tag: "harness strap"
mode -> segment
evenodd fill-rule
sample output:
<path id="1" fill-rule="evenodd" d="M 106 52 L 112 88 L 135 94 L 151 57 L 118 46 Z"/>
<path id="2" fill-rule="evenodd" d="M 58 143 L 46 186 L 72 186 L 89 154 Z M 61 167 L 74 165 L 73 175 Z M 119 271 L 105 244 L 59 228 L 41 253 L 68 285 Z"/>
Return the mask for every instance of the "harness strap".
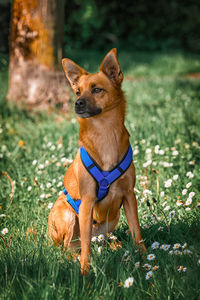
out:
<path id="1" fill-rule="evenodd" d="M 81 200 L 77 199 L 79 200 L 75 200 L 72 198 L 71 197 L 68 193 L 64 187 L 63 193 L 66 195 L 66 199 L 69 204 L 70 204 L 77 214 L 78 216 L 79 212 L 79 207 L 81 203 Z"/>
<path id="2" fill-rule="evenodd" d="M 87 170 L 93 177 L 97 183 L 97 195 L 98 201 L 102 200 L 108 193 L 110 184 L 111 184 L 116 180 L 127 170 L 130 165 L 132 161 L 133 153 L 131 146 L 129 144 L 129 148 L 121 162 L 112 170 L 107 172 L 102 170 L 95 161 L 94 161 L 83 147 L 80 148 L 80 153 L 83 164 Z"/>

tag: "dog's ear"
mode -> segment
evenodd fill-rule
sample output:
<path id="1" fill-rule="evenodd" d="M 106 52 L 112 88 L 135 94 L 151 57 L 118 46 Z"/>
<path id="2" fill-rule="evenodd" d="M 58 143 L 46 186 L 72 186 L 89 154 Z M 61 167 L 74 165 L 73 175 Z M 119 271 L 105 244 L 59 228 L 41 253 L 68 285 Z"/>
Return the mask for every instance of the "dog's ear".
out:
<path id="1" fill-rule="evenodd" d="M 110 51 L 109 51 L 105 57 L 102 62 L 99 70 L 103 72 L 107 75 L 109 79 L 118 85 L 120 85 L 123 79 L 123 74 L 121 70 L 120 65 L 117 58 L 117 52 L 116 48 L 114 48 Z"/>
<path id="2" fill-rule="evenodd" d="M 62 60 L 62 65 L 66 76 L 69 81 L 72 88 L 75 88 L 77 86 L 79 79 L 82 75 L 87 74 L 87 72 L 86 71 L 71 60 L 66 58 L 65 58 L 63 59 Z"/>

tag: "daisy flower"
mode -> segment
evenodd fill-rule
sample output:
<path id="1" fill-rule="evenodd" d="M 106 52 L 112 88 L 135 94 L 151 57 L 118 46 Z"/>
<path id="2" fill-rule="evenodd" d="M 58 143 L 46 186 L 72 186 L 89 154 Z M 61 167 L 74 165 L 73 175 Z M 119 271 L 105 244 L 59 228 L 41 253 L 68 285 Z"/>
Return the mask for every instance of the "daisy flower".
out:
<path id="1" fill-rule="evenodd" d="M 47 209 L 51 209 L 53 207 L 53 203 L 51 202 L 50 202 L 47 207 L 49 208 Z"/>
<path id="2" fill-rule="evenodd" d="M 170 187 L 172 183 L 172 179 L 168 179 L 167 182 L 166 180 L 164 184 L 165 188 L 169 188 Z"/>
<path id="3" fill-rule="evenodd" d="M 177 271 L 180 272 L 186 272 L 187 268 L 182 266 L 178 266 L 180 267 L 177 267 Z"/>
<path id="4" fill-rule="evenodd" d="M 147 272 L 147 273 L 145 277 L 146 280 L 150 279 L 152 277 L 153 273 L 154 272 L 151 271 Z"/>
<path id="5" fill-rule="evenodd" d="M 158 249 L 159 247 L 159 243 L 158 242 L 154 242 L 151 246 L 152 249 Z"/>
<path id="6" fill-rule="evenodd" d="M 186 184 L 186 187 L 187 189 L 191 187 L 192 183 L 190 182 Z"/>
<path id="7" fill-rule="evenodd" d="M 167 251 L 170 247 L 170 245 L 164 244 L 162 245 L 161 245 L 160 249 L 165 250 L 163 251 Z"/>
<path id="8" fill-rule="evenodd" d="M 195 194 L 195 192 L 190 192 L 189 194 L 189 198 L 193 198 Z"/>
<path id="9" fill-rule="evenodd" d="M 177 180 L 179 176 L 178 174 L 177 174 L 173 176 L 173 180 Z"/>
<path id="10" fill-rule="evenodd" d="M 175 243 L 177 244 L 174 244 L 173 248 L 174 250 L 177 249 L 181 248 L 181 244 L 179 243 Z"/>
<path id="11" fill-rule="evenodd" d="M 140 267 L 140 262 L 139 261 L 135 263 L 135 267 L 136 269 Z"/>
<path id="12" fill-rule="evenodd" d="M 177 200 L 176 205 L 179 206 L 183 205 L 183 202 L 181 200 Z"/>
<path id="13" fill-rule="evenodd" d="M 150 260 L 154 260 L 156 256 L 154 255 L 156 254 L 150 254 L 147 256 L 147 260 L 152 261 Z"/>
<path id="14" fill-rule="evenodd" d="M 98 241 L 101 242 L 103 241 L 105 237 L 104 238 L 104 234 L 100 234 L 98 237 Z"/>
<path id="15" fill-rule="evenodd" d="M 191 179 L 192 178 L 194 177 L 194 174 L 190 171 L 186 173 L 186 176 Z"/>
<path id="16" fill-rule="evenodd" d="M 32 190 L 32 187 L 30 186 L 28 186 L 27 190 L 30 191 Z"/>
<path id="17" fill-rule="evenodd" d="M 186 202 L 185 203 L 186 206 L 189 206 L 192 202 L 192 198 L 188 198 Z"/>
<path id="18" fill-rule="evenodd" d="M 162 191 L 160 193 L 160 197 L 164 197 L 165 193 L 166 192 Z"/>
<path id="19" fill-rule="evenodd" d="M 143 268 L 147 270 L 149 270 L 153 267 L 149 264 L 147 263 L 143 265 Z"/>
<path id="20" fill-rule="evenodd" d="M 134 278 L 132 277 L 130 277 L 126 279 L 123 286 L 124 288 L 128 288 L 133 285 L 134 281 Z"/>
<path id="21" fill-rule="evenodd" d="M 183 189 L 182 191 L 182 195 L 186 195 L 187 191 L 187 189 Z"/>
<path id="22" fill-rule="evenodd" d="M 5 228 L 0 232 L 4 235 L 8 233 L 8 229 L 6 228 Z"/>
<path id="23" fill-rule="evenodd" d="M 37 160 L 33 160 L 32 165 L 36 165 L 37 164 Z"/>
<path id="24" fill-rule="evenodd" d="M 97 241 L 97 237 L 95 236 L 94 235 L 91 239 L 92 242 L 96 242 Z"/>

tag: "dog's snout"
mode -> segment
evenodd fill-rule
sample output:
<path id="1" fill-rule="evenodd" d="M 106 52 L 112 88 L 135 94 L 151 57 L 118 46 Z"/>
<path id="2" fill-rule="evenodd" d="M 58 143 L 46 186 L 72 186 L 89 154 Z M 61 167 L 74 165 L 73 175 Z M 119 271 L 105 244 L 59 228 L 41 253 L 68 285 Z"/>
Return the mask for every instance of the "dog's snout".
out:
<path id="1" fill-rule="evenodd" d="M 76 108 L 84 108 L 86 105 L 86 99 L 84 98 L 79 98 L 76 102 L 75 104 Z"/>

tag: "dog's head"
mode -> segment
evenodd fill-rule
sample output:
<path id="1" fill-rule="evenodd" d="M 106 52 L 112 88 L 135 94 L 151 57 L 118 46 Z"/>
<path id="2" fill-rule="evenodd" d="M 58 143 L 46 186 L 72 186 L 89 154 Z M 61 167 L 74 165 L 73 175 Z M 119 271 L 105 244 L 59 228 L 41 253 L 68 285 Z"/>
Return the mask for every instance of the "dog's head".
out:
<path id="1" fill-rule="evenodd" d="M 74 92 L 77 97 L 75 104 L 75 111 L 78 116 L 82 118 L 88 118 L 96 116 L 101 114 L 112 109 L 120 103 L 121 97 L 121 85 L 123 77 L 117 57 L 117 53 L 116 49 L 112 49 L 105 57 L 103 60 L 98 73 L 90 74 L 71 60 L 69 59 L 63 59 L 62 63 L 65 74 Z"/>

